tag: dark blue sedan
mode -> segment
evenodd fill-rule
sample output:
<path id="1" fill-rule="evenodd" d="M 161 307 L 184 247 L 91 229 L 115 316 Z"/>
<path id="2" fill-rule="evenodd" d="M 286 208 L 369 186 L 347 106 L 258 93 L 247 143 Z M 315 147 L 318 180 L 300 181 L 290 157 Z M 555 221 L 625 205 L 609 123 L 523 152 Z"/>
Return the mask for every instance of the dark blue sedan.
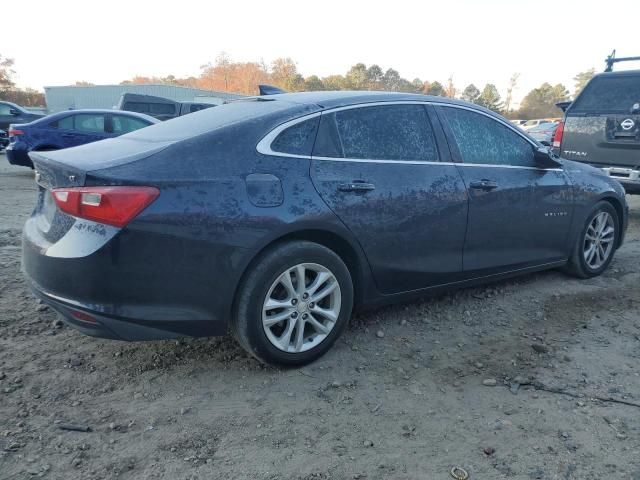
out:
<path id="1" fill-rule="evenodd" d="M 25 124 L 11 124 L 9 132 L 9 144 L 7 148 L 7 156 L 10 164 L 32 167 L 32 162 L 27 153 L 34 151 L 47 151 L 64 149 L 122 135 L 159 122 L 158 120 L 148 115 L 110 110 L 75 110 L 53 114 Z"/>
<path id="2" fill-rule="evenodd" d="M 502 117 L 478 106 L 439 97 L 381 92 L 322 92 L 272 95 L 245 99 L 175 119 L 111 140 L 58 152 L 31 153 L 40 190 L 36 206 L 23 231 L 23 268 L 35 294 L 59 312 L 67 323 L 90 335 L 129 340 L 232 334 L 247 351 L 264 362 L 292 365 L 306 364 L 326 352 L 347 325 L 354 308 L 385 304 L 544 269 L 559 268 L 582 279 L 599 275 L 608 267 L 625 234 L 628 210 L 622 185 L 593 167 L 559 158 Z"/>

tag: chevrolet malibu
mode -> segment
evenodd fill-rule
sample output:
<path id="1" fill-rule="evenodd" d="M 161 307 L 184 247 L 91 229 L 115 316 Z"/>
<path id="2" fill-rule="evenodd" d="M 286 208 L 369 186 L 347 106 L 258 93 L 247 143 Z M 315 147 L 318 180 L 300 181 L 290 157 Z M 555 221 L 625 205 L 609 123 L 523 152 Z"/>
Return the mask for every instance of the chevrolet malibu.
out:
<path id="1" fill-rule="evenodd" d="M 39 192 L 36 206 L 23 231 L 23 268 L 35 294 L 57 311 L 68 324 L 89 335 L 126 340 L 222 335 L 230 330 L 242 347 L 263 362 L 297 366 L 314 360 L 327 351 L 347 325 L 353 309 L 384 304 L 535 271 L 560 268 L 580 279 L 602 274 L 623 240 L 628 210 L 622 185 L 594 168 L 555 157 L 525 133 L 501 117 L 478 106 L 438 97 L 382 92 L 321 92 L 271 95 L 240 100 L 111 139 L 58 152 L 32 152 Z"/>

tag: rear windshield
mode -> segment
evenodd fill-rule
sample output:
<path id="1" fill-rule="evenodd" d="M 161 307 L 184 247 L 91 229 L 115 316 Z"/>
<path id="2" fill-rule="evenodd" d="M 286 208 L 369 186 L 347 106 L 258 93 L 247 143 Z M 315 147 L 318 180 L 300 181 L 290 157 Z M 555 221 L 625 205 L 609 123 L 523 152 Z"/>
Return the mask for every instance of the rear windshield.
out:
<path id="1" fill-rule="evenodd" d="M 257 101 L 253 100 L 247 101 L 242 100 L 222 105 L 213 108 L 209 108 L 187 115 L 178 117 L 125 135 L 121 138 L 137 139 L 154 142 L 175 141 L 196 136 L 202 134 L 246 120 L 288 109 L 292 107 L 291 103 L 279 101 Z"/>
<path id="2" fill-rule="evenodd" d="M 576 100 L 570 108 L 570 112 L 619 113 L 630 113 L 633 105 L 640 102 L 640 75 L 626 75 L 624 76 L 603 76 L 594 78 Z"/>

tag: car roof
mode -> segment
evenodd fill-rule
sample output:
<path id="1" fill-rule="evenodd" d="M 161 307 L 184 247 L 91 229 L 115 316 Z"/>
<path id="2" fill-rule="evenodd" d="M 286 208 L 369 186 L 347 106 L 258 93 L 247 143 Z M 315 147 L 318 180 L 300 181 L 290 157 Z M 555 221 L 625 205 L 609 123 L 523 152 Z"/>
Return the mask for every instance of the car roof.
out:
<path id="1" fill-rule="evenodd" d="M 640 70 L 636 69 L 637 70 L 626 70 L 607 72 L 602 72 L 595 75 L 594 74 L 594 78 L 598 77 L 625 76 L 640 76 Z"/>
<path id="2" fill-rule="evenodd" d="M 231 102 L 240 102 L 250 100 L 270 100 L 281 101 L 299 104 L 314 104 L 319 106 L 324 109 L 335 108 L 366 103 L 381 102 L 407 101 L 430 102 L 463 106 L 471 108 L 488 113 L 494 116 L 499 116 L 494 112 L 478 105 L 467 102 L 446 97 L 407 93 L 397 92 L 375 91 L 315 91 L 313 92 L 303 92 L 276 94 L 256 97 L 247 97 L 235 100 L 231 100 Z"/>
<path id="3" fill-rule="evenodd" d="M 146 120 L 152 123 L 159 123 L 159 120 L 151 116 L 145 114 L 134 112 L 112 109 L 76 109 L 72 110 L 68 110 L 54 113 L 36 121 L 38 122 L 55 120 L 73 114 L 117 114 Z"/>

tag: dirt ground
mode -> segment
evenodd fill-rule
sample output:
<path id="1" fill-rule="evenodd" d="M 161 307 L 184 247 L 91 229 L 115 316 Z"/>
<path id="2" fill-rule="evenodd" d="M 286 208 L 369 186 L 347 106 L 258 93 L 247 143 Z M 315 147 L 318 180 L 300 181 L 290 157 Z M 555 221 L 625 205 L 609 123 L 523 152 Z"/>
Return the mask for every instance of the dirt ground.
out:
<path id="1" fill-rule="evenodd" d="M 449 470 L 456 465 L 468 470 L 471 479 L 640 479 L 640 198 L 629 198 L 632 208 L 626 244 L 618 251 L 610 269 L 602 277 L 582 282 L 553 271 L 359 315 L 333 349 L 321 360 L 303 369 L 285 370 L 261 366 L 228 338 L 132 343 L 92 339 L 59 324 L 53 311 L 38 303 L 26 289 L 20 271 L 20 227 L 36 201 L 31 170 L 9 167 L 0 153 L 0 479 L 215 479 L 450 479 Z M 90 428 L 90 432 L 63 430 L 66 424 Z"/>

